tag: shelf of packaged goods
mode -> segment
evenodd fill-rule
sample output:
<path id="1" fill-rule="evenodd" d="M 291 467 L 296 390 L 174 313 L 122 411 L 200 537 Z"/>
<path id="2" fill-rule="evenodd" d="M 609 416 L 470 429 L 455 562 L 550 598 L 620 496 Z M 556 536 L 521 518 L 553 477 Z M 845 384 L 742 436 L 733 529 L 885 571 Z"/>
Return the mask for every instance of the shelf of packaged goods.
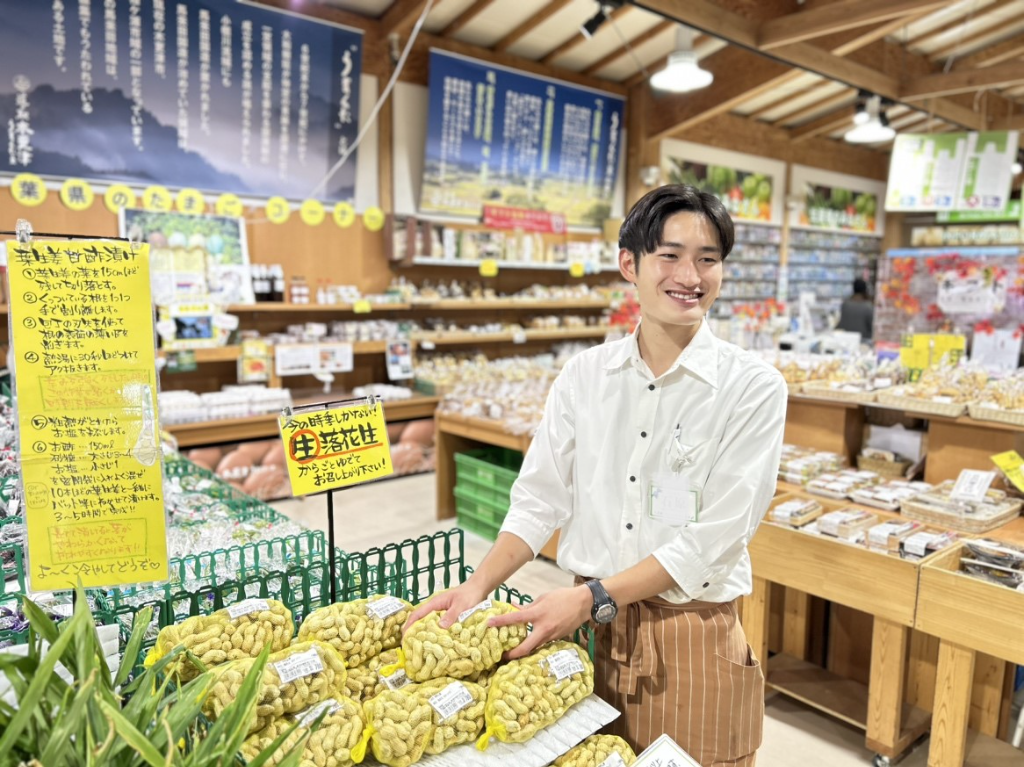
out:
<path id="1" fill-rule="evenodd" d="M 408 303 L 369 303 L 370 312 L 356 311 L 356 305 L 351 303 L 337 304 L 302 304 L 271 302 L 252 304 L 233 304 L 228 306 L 227 311 L 231 313 L 257 313 L 261 312 L 284 313 L 364 313 L 398 311 L 406 311 L 413 307 Z"/>
<path id="2" fill-rule="evenodd" d="M 749 246 L 762 247 L 769 246 L 778 248 L 781 247 L 781 243 L 769 241 L 742 241 L 738 240 L 734 242 L 734 247 L 745 246 Z"/>
<path id="3" fill-rule="evenodd" d="M 451 311 L 517 310 L 530 311 L 571 310 L 601 310 L 611 308 L 613 302 L 606 300 L 577 299 L 573 300 L 541 300 L 506 298 L 498 298 L 489 300 L 471 300 L 447 299 L 430 302 L 413 303 L 412 310 Z"/>
<path id="4" fill-rule="evenodd" d="M 483 344 L 515 342 L 518 335 L 511 332 L 483 333 L 455 332 L 429 332 L 425 333 L 413 333 L 412 340 L 419 346 L 434 344 L 435 346 Z M 583 339 L 598 339 L 606 336 L 610 328 L 602 326 L 598 327 L 570 328 L 546 330 L 542 329 L 525 330 L 519 342 L 549 341 Z"/>
<path id="5" fill-rule="evenodd" d="M 277 413 L 249 417 L 165 426 L 164 428 L 178 440 L 179 447 L 186 448 L 277 437 L 279 433 Z M 390 422 L 395 422 L 432 417 L 440 398 L 421 395 L 415 395 L 407 400 L 398 400 L 384 403 L 385 417 Z M 344 398 L 333 394 L 328 396 L 332 399 Z M 321 401 L 325 398 L 321 396 L 316 401 Z"/>
<path id="6" fill-rule="evenodd" d="M 195 355 L 195 360 L 197 364 L 207 363 L 230 362 L 235 361 L 240 357 L 241 351 L 241 346 L 224 346 L 223 347 L 192 349 L 162 349 L 158 350 L 158 357 L 165 358 L 172 354 L 177 354 L 183 352 L 193 352 Z"/>
<path id="7" fill-rule="evenodd" d="M 411 262 L 411 266 L 431 266 L 450 267 L 479 268 L 483 262 L 475 260 L 463 260 L 425 257 L 414 257 Z M 511 262 L 496 260 L 499 269 L 535 270 L 556 271 L 568 271 L 571 265 L 570 263 L 549 263 Z M 618 272 L 620 268 L 616 265 L 605 264 L 597 267 L 598 272 Z M 401 265 L 409 265 L 408 262 L 397 262 Z"/>

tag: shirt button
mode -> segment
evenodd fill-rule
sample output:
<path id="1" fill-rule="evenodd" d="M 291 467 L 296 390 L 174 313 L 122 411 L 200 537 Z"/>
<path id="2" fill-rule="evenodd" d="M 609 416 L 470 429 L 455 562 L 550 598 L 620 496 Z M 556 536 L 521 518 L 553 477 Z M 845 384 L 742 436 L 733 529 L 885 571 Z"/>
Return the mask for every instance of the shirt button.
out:
<path id="1" fill-rule="evenodd" d="M 633 528 L 633 527 L 632 523 L 627 523 L 626 525 L 626 529 L 628 530 L 632 530 Z"/>
<path id="2" fill-rule="evenodd" d="M 703 588 L 708 588 L 710 584 L 708 583 L 710 582 L 707 582 L 703 584 Z"/>
<path id="3" fill-rule="evenodd" d="M 647 432 L 646 431 L 642 431 L 640 436 L 643 438 L 646 438 L 647 434 Z"/>
<path id="4" fill-rule="evenodd" d="M 630 476 L 630 478 L 629 478 L 631 482 L 635 482 L 636 481 L 636 477 L 634 476 Z"/>
<path id="5" fill-rule="evenodd" d="M 648 388 L 650 391 L 654 391 L 656 387 L 655 386 L 654 384 L 650 384 L 648 387 Z"/>

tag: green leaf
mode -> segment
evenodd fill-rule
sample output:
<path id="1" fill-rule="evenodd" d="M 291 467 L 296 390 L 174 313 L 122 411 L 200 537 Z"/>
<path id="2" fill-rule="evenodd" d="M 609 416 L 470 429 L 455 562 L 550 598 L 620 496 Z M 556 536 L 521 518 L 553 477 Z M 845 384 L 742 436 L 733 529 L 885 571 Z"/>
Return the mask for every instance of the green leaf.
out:
<path id="1" fill-rule="evenodd" d="M 23 597 L 23 611 L 31 627 L 44 639 L 52 645 L 56 642 L 59 635 L 59 631 L 58 627 L 51 618 L 46 615 L 38 606 L 27 597 Z"/>
<path id="2" fill-rule="evenodd" d="M 165 761 L 164 757 L 154 746 L 149 739 L 125 718 L 117 708 L 102 700 L 100 705 L 105 715 L 116 729 L 118 735 L 146 761 L 152 767 L 164 767 Z"/>
<path id="3" fill-rule="evenodd" d="M 153 607 L 147 607 L 138 612 L 132 624 L 132 630 L 121 657 L 121 663 L 114 682 L 114 688 L 122 687 L 134 667 L 144 640 L 146 630 L 152 619 Z"/>
<path id="4" fill-rule="evenodd" d="M 57 719 L 53 724 L 53 728 L 49 735 L 49 740 L 45 741 L 46 747 L 39 759 L 42 764 L 46 765 L 66 763 L 65 754 L 69 747 L 73 747 L 71 735 L 82 723 L 82 715 L 85 708 L 93 697 L 96 675 L 95 673 L 78 688 L 69 706 L 62 707 L 57 715 Z"/>
<path id="5" fill-rule="evenodd" d="M 254 759 L 248 762 L 247 767 L 262 767 L 268 761 L 275 756 L 278 750 L 288 738 L 298 727 L 298 721 L 276 739 Z M 305 737 L 299 739 L 287 752 L 287 758 L 293 757 L 297 760 L 304 749 L 308 737 L 308 733 Z M 284 764 L 283 760 L 280 764 Z"/>
<path id="6" fill-rule="evenodd" d="M 40 662 L 38 669 L 24 695 L 19 697 L 18 711 L 0 737 L 0 753 L 8 753 L 15 741 L 28 725 L 54 675 L 54 669 L 69 647 L 74 636 L 74 630 L 66 630 L 56 639 Z M 80 618 L 76 614 L 68 624 L 72 624 Z"/>

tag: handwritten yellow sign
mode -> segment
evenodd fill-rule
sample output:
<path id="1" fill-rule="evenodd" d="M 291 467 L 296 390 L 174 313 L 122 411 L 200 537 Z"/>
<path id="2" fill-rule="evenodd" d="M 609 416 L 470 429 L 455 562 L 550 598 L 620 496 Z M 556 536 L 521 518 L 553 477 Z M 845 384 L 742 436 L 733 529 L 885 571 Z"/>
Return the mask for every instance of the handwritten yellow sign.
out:
<path id="1" fill-rule="evenodd" d="M 10 192 L 15 201 L 21 205 L 29 207 L 34 207 L 43 203 L 47 197 L 48 191 L 42 178 L 35 174 L 29 173 L 22 173 L 15 176 L 11 181 Z"/>
<path id="2" fill-rule="evenodd" d="M 107 208 L 112 213 L 117 214 L 120 209 L 136 207 L 136 196 L 134 190 L 123 184 L 112 184 L 106 191 L 104 195 L 104 201 Z"/>
<path id="3" fill-rule="evenodd" d="M 313 494 L 374 480 L 392 474 L 393 470 L 383 406 L 378 403 L 373 405 L 356 405 L 279 417 L 279 422 L 293 495 L 298 496 Z"/>
<path id="4" fill-rule="evenodd" d="M 176 198 L 176 207 L 178 211 L 185 214 L 198 215 L 206 212 L 206 201 L 204 196 L 199 190 L 192 188 L 185 188 L 180 190 Z"/>
<path id="5" fill-rule="evenodd" d="M 993 462 L 1019 490 L 1024 491 L 1024 458 L 1016 451 L 1013 450 L 990 457 Z"/>
<path id="6" fill-rule="evenodd" d="M 955 363 L 963 356 L 966 350 L 966 339 L 963 335 L 941 334 L 913 334 L 903 336 L 900 352 L 900 359 L 902 366 L 912 371 L 923 371 L 939 365 L 945 358 L 948 362 Z"/>
<path id="7" fill-rule="evenodd" d="M 64 205 L 72 211 L 82 211 L 91 207 L 95 199 L 95 194 L 89 182 L 82 179 L 74 178 L 65 181 L 60 190 L 60 198 Z"/>
<path id="8" fill-rule="evenodd" d="M 322 203 L 314 199 L 308 199 L 301 204 L 300 209 L 300 216 L 303 222 L 309 226 L 315 226 L 319 225 L 325 220 L 326 213 Z"/>
<path id="9" fill-rule="evenodd" d="M 367 230 L 373 232 L 377 232 L 383 229 L 385 221 L 385 213 L 378 207 L 374 206 L 366 209 L 363 215 L 363 223 Z"/>
<path id="10" fill-rule="evenodd" d="M 25 245 L 7 242 L 13 349 L 19 397 L 18 417 L 31 584 L 33 590 L 70 589 L 80 580 L 85 587 L 104 587 L 167 579 L 168 568 L 156 399 L 157 385 L 147 244 L 134 251 L 112 241 L 35 241 Z"/>
<path id="11" fill-rule="evenodd" d="M 215 204 L 215 208 L 217 215 L 236 218 L 241 217 L 244 211 L 244 206 L 241 200 L 236 194 L 230 193 L 225 193 L 219 196 Z"/>
<path id="12" fill-rule="evenodd" d="M 167 212 L 171 210 L 173 202 L 173 198 L 170 192 L 166 187 L 158 185 L 153 185 L 145 189 L 143 193 L 143 207 L 147 210 L 161 212 Z"/>
<path id="13" fill-rule="evenodd" d="M 355 220 L 356 216 L 354 207 L 350 204 L 345 202 L 341 202 L 334 206 L 333 214 L 334 222 L 341 228 L 347 228 L 351 227 Z"/>
<path id="14" fill-rule="evenodd" d="M 266 216 L 271 223 L 278 224 L 282 224 L 286 222 L 290 216 L 291 210 L 289 202 L 284 198 L 280 196 L 273 196 L 267 202 L 265 208 Z"/>

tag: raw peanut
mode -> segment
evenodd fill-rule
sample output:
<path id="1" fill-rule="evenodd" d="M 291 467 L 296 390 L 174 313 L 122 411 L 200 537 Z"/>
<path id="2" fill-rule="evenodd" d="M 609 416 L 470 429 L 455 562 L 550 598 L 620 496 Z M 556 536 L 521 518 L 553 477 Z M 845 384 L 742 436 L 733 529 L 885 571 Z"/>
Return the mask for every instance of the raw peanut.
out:
<path id="1" fill-rule="evenodd" d="M 401 630 L 412 609 L 411 604 L 401 599 L 403 609 L 381 620 L 367 610 L 367 605 L 389 597 L 378 595 L 369 598 L 326 606 L 310 613 L 299 628 L 298 641 L 317 640 L 327 642 L 337 650 L 349 668 L 362 665 L 382 652 L 397 647 L 401 640 Z"/>
<path id="2" fill-rule="evenodd" d="M 355 701 L 345 696 L 334 696 L 326 701 L 339 706 L 338 710 L 323 716 L 319 727 L 311 733 L 308 728 L 315 722 L 315 716 L 307 720 L 306 725 L 300 725 L 266 763 L 270 767 L 280 764 L 291 747 L 305 738 L 300 761 L 301 767 L 349 767 L 354 764 L 351 751 L 359 741 L 364 728 L 362 707 Z M 247 738 L 240 749 L 241 755 L 248 761 L 270 746 L 273 741 L 294 725 L 296 721 L 302 722 L 306 715 L 315 712 L 316 706 L 299 713 L 275 718 L 263 729 Z"/>
<path id="3" fill-rule="evenodd" d="M 611 757 L 613 753 L 617 753 L 627 767 L 635 762 L 636 756 L 629 744 L 620 737 L 612 735 L 595 735 L 588 738 L 555 761 L 550 767 L 600 767 Z"/>

